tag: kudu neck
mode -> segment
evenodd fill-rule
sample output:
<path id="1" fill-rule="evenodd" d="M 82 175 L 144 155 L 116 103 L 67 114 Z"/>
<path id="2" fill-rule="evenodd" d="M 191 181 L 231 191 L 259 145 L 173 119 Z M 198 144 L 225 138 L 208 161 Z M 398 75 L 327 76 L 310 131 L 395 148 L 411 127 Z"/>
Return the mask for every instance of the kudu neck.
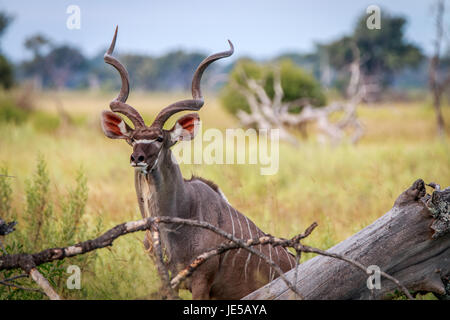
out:
<path id="1" fill-rule="evenodd" d="M 136 185 L 136 190 L 140 207 L 141 213 L 143 217 L 154 216 L 179 216 L 180 211 L 176 209 L 178 205 L 186 203 L 186 190 L 184 190 L 184 181 L 178 164 L 172 158 L 172 154 L 170 149 L 163 149 L 159 157 L 158 164 L 154 170 L 146 174 L 136 171 L 135 175 Z"/>

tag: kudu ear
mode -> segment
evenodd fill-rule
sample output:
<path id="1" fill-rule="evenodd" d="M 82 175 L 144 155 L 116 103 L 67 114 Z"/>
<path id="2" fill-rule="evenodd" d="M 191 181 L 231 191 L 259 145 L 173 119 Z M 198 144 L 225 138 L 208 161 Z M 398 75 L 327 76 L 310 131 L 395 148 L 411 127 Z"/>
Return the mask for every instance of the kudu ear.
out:
<path id="1" fill-rule="evenodd" d="M 133 131 L 120 116 L 113 112 L 104 110 L 101 115 L 101 123 L 104 134 L 108 137 L 114 139 L 128 139 Z"/>
<path id="2" fill-rule="evenodd" d="M 188 141 L 193 139 L 197 133 L 200 123 L 200 119 L 197 113 L 191 113 L 179 118 L 175 124 L 169 132 L 171 140 L 173 144 L 179 141 Z"/>

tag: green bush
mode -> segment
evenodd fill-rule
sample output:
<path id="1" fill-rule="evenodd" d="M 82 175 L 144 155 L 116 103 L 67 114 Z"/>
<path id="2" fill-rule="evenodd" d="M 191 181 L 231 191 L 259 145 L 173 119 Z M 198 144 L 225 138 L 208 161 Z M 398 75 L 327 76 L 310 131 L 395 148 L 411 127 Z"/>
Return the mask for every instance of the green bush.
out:
<path id="1" fill-rule="evenodd" d="M 4 167 L 0 169 L 0 217 L 7 221 L 17 220 L 16 230 L 4 238 L 4 250 L 1 254 L 7 254 L 27 252 L 37 252 L 44 249 L 71 245 L 95 236 L 99 228 L 89 228 L 83 218 L 85 211 L 88 193 L 86 178 L 82 170 L 78 170 L 75 187 L 67 190 L 67 194 L 60 194 L 51 188 L 51 182 L 44 159 L 39 157 L 35 173 L 31 179 L 26 181 L 25 196 L 25 208 L 14 208 L 12 199 L 13 191 L 12 184 L 17 178 L 7 178 L 8 170 Z M 85 272 L 90 270 L 90 266 L 96 257 L 96 252 L 88 254 L 74 257 L 69 260 L 56 261 L 37 266 L 39 270 L 55 288 L 55 290 L 66 298 L 83 298 L 87 294 L 83 285 L 81 290 L 67 290 L 66 281 L 69 275 L 66 271 L 69 265 L 77 265 Z M 8 286 L 0 285 L 0 299 L 41 299 L 46 297 L 41 293 L 35 291 L 23 290 Z M 14 284 L 35 290 L 37 286 L 27 277 L 15 280 Z M 23 274 L 22 270 L 2 270 L 0 274 L 0 280 Z M 18 216 L 14 212 L 24 212 Z"/>
<path id="2" fill-rule="evenodd" d="M 13 72 L 13 68 L 11 64 L 9 62 L 4 56 L 0 54 L 0 86 L 4 88 L 4 89 L 8 89 L 12 87 L 14 80 Z"/>
<path id="3" fill-rule="evenodd" d="M 31 119 L 33 126 L 36 130 L 44 132 L 52 132 L 59 128 L 60 124 L 60 118 L 57 116 L 46 112 L 40 111 L 35 111 Z"/>
<path id="4" fill-rule="evenodd" d="M 274 98 L 274 65 L 257 63 L 251 60 L 243 59 L 238 62 L 230 73 L 230 81 L 223 89 L 220 95 L 221 103 L 231 114 L 235 115 L 238 110 L 251 111 L 246 99 L 235 87 L 232 83 L 236 83 L 240 86 L 246 87 L 245 77 L 255 79 L 262 82 L 265 90 L 270 98 Z M 279 62 L 275 67 L 280 70 L 281 83 L 284 93 L 283 102 L 288 102 L 303 98 L 310 98 L 312 106 L 323 106 L 326 102 L 326 98 L 320 85 L 313 76 L 294 64 L 290 59 L 286 59 Z M 299 112 L 300 108 L 294 111 Z"/>
<path id="5" fill-rule="evenodd" d="M 0 123 L 3 122 L 11 123 L 20 124 L 24 122 L 28 119 L 29 113 L 22 109 L 18 107 L 12 98 L 8 96 L 0 96 Z"/>

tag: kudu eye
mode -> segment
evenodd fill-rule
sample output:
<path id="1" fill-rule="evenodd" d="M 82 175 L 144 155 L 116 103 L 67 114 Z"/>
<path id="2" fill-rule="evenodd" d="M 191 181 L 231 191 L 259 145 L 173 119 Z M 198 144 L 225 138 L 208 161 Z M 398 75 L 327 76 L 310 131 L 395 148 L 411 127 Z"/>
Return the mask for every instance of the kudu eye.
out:
<path id="1" fill-rule="evenodd" d="M 161 142 L 163 141 L 163 137 L 160 136 L 156 138 L 156 141 Z"/>

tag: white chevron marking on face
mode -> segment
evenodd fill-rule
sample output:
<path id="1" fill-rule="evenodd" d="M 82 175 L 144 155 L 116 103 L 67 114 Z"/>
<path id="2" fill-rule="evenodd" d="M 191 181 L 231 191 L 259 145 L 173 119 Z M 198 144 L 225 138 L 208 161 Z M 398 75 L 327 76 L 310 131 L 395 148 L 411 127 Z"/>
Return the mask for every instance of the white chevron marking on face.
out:
<path id="1" fill-rule="evenodd" d="M 137 144 L 149 144 L 154 142 L 155 141 L 157 140 L 155 139 L 142 139 L 138 140 L 134 140 L 134 142 L 132 143 Z"/>

